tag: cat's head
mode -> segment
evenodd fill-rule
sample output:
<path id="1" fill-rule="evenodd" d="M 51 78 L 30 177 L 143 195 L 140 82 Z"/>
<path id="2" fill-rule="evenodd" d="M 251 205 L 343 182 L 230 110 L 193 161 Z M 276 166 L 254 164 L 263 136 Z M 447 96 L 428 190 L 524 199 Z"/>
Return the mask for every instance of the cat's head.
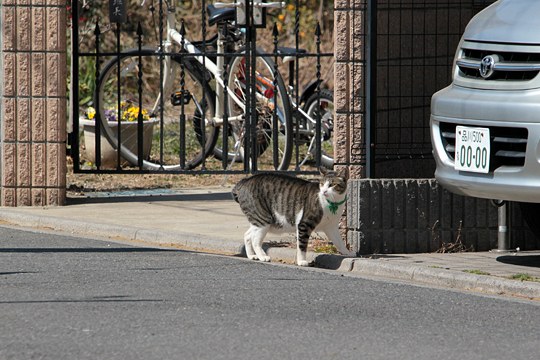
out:
<path id="1" fill-rule="evenodd" d="M 340 171 L 327 170 L 327 169 L 321 166 L 320 171 L 321 177 L 319 183 L 320 188 L 322 195 L 328 199 L 333 201 L 338 198 L 342 198 L 345 194 L 347 185 L 347 181 L 346 170 L 344 169 Z"/>

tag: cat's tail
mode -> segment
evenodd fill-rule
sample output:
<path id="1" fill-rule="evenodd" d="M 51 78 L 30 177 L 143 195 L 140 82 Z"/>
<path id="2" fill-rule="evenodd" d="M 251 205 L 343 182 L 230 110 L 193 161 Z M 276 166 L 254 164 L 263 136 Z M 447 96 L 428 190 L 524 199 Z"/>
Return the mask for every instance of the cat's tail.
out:
<path id="1" fill-rule="evenodd" d="M 231 192 L 233 199 L 238 203 L 239 203 L 238 196 L 238 184 L 234 187 L 233 188 Z"/>
<path id="2" fill-rule="evenodd" d="M 249 178 L 243 178 L 245 179 L 241 179 L 233 188 L 231 192 L 233 198 L 238 204 L 239 202 L 239 192 L 242 191 L 242 187 L 243 187 L 246 181 L 248 181 Z"/>

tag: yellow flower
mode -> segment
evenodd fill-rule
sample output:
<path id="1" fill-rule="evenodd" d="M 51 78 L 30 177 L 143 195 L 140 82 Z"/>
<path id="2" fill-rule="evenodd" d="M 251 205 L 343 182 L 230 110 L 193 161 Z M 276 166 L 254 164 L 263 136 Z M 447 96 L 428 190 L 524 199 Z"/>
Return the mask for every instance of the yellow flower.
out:
<path id="1" fill-rule="evenodd" d="M 87 110 L 87 118 L 91 120 L 92 119 L 94 119 L 96 112 L 96 111 L 93 107 L 89 107 Z"/>
<path id="2" fill-rule="evenodd" d="M 283 22 L 285 18 L 285 15 L 281 14 L 279 15 L 278 16 L 278 20 Z"/>
<path id="3" fill-rule="evenodd" d="M 292 4 L 288 4 L 287 6 L 287 10 L 290 11 L 294 10 L 295 8 L 296 7 Z"/>

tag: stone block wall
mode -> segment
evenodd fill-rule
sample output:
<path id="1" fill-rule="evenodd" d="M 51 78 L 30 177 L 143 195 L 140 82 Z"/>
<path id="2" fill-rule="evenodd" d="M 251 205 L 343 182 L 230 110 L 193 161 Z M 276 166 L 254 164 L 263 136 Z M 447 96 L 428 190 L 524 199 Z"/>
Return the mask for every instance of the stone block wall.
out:
<path id="1" fill-rule="evenodd" d="M 366 180 L 356 179 L 349 182 L 349 200 L 347 206 L 347 221 L 346 225 L 348 242 L 359 254 L 373 254 L 435 252 L 451 245 L 461 243 L 463 248 L 476 251 L 486 251 L 497 248 L 498 233 L 497 208 L 488 200 L 456 195 L 445 190 L 433 179 L 386 179 Z M 511 225 L 510 248 L 535 249 L 540 248 L 540 240 L 536 239 L 523 222 L 517 204 L 511 202 L 509 216 Z"/>
<path id="2" fill-rule="evenodd" d="M 1 33 L 0 61 L 2 70 L 0 88 L 0 150 L 1 154 L 0 171 L 0 206 L 27 206 L 60 205 L 65 202 L 66 190 L 66 128 L 67 94 L 66 83 L 67 76 L 66 51 L 66 2 L 62 0 L 3 0 L 0 8 L 1 14 Z"/>

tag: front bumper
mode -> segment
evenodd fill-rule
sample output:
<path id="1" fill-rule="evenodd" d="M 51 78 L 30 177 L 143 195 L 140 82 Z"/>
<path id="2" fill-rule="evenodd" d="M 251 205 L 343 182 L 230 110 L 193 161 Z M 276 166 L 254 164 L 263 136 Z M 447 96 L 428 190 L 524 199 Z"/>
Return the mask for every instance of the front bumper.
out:
<path id="1" fill-rule="evenodd" d="M 458 194 L 483 198 L 525 202 L 540 202 L 540 90 L 520 91 L 501 91 L 470 89 L 453 86 L 449 86 L 432 96 L 431 119 L 431 136 L 436 167 L 435 178 L 448 190 Z M 523 166 L 500 166 L 486 174 L 480 174 L 454 170 L 454 159 L 446 152 L 441 135 L 440 123 L 470 126 L 483 127 L 524 128 L 528 131 L 525 159 Z"/>

